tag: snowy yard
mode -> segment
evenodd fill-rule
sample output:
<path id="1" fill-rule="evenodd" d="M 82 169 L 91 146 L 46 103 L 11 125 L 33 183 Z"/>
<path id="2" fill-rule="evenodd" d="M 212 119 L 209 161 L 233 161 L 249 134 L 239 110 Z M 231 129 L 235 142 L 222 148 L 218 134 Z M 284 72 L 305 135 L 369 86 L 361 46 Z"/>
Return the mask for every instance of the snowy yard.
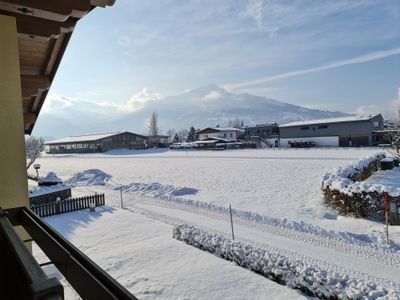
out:
<path id="1" fill-rule="evenodd" d="M 79 186 L 73 189 L 73 195 L 89 194 L 99 192 L 106 194 L 106 206 L 94 214 L 86 211 L 71 213 L 45 219 L 139 298 L 182 299 L 289 299 L 305 297 L 294 290 L 281 286 L 245 269 L 172 239 L 172 227 L 185 223 L 222 234 L 228 234 L 231 229 L 224 209 L 230 205 L 238 211 L 235 220 L 238 239 L 259 247 L 273 247 L 290 256 L 300 258 L 355 277 L 362 278 L 387 286 L 400 284 L 400 261 L 394 261 L 400 258 L 400 228 L 391 226 L 391 237 L 396 243 L 389 251 L 383 247 L 384 225 L 375 221 L 338 216 L 334 211 L 324 206 L 321 188 L 321 178 L 326 172 L 378 151 L 378 149 L 340 149 L 302 149 L 222 151 L 218 152 L 151 150 L 147 151 L 116 151 L 103 154 L 62 155 L 41 157 L 42 175 L 52 170 L 61 178 Z M 121 211 L 119 189 L 122 184 L 125 209 Z"/>

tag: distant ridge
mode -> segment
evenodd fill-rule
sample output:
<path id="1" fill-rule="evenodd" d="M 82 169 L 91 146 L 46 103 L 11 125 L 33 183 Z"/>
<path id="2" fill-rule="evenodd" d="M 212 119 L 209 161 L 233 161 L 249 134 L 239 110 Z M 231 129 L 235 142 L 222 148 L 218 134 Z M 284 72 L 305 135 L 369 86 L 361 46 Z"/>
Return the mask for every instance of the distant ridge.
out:
<path id="1" fill-rule="evenodd" d="M 212 84 L 185 92 L 179 95 L 171 96 L 155 101 L 144 102 L 143 107 L 135 111 L 123 113 L 115 107 L 106 107 L 93 101 L 80 103 L 55 112 L 51 112 L 41 115 L 39 119 L 33 134 L 60 137 L 79 135 L 86 133 L 129 131 L 144 135 L 148 133 L 147 121 L 154 110 L 158 113 L 160 130 L 164 133 L 169 129 L 179 129 L 193 126 L 197 128 L 221 126 L 228 126 L 230 121 L 238 118 L 243 121 L 245 126 L 250 126 L 262 123 L 275 123 L 283 124 L 295 121 L 349 116 L 349 114 L 311 109 L 278 101 L 261 96 L 257 96 L 246 93 L 233 93 Z"/>

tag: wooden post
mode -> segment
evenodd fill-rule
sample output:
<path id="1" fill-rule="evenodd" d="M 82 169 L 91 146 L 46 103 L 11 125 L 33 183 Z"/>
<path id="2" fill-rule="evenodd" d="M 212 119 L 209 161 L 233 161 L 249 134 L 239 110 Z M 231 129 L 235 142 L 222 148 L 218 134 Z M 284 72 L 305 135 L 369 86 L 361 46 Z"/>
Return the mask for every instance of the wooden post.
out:
<path id="1" fill-rule="evenodd" d="M 123 208 L 123 203 L 122 188 L 122 184 L 120 187 L 120 194 L 121 204 L 121 208 Z"/>
<path id="2" fill-rule="evenodd" d="M 235 239 L 234 236 L 234 231 L 233 222 L 232 211 L 231 204 L 229 205 L 230 219 L 231 225 L 232 237 L 233 241 Z"/>
<path id="3" fill-rule="evenodd" d="M 388 222 L 389 222 L 388 215 L 388 205 L 389 207 L 388 200 L 388 194 L 386 191 L 384 194 L 384 201 L 385 215 L 386 231 L 386 244 L 389 244 L 389 239 Z"/>

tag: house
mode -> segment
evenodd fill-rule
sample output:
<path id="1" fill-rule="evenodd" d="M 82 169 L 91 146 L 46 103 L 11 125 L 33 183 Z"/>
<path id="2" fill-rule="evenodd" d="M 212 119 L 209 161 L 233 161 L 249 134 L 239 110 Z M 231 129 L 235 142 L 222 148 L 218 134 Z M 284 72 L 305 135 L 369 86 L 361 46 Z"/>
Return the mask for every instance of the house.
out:
<path id="1" fill-rule="evenodd" d="M 45 143 L 45 151 L 50 154 L 71 153 L 85 153 L 104 152 L 109 150 L 125 148 L 126 149 L 143 149 L 147 147 L 147 137 L 137 134 L 125 131 L 126 132 L 102 133 L 67 137 Z"/>
<path id="2" fill-rule="evenodd" d="M 43 266 L 53 264 L 83 299 L 136 299 L 133 295 L 91 260 L 76 247 L 29 209 L 28 190 L 25 151 L 24 134 L 31 134 L 70 39 L 78 21 L 99 6 L 105 7 L 114 5 L 115 0 L 73 0 L 42 1 L 2 0 L 0 4 L 0 120 L 0 163 L 2 167 L 0 179 L 0 289 L 2 298 L 13 299 L 64 299 L 63 286 L 57 278 L 44 272 Z M 49 260 L 40 266 L 32 254 L 32 240 L 37 244 Z M 91 35 L 102 33 L 88 30 Z M 88 36 L 89 40 L 94 37 Z"/>
<path id="3" fill-rule="evenodd" d="M 199 141 L 202 141 L 211 138 L 216 138 L 226 142 L 236 142 L 238 138 L 240 133 L 244 131 L 242 129 L 234 128 L 211 127 L 208 127 L 198 131 L 197 133 Z"/>
<path id="4" fill-rule="evenodd" d="M 341 147 L 358 146 L 375 146 L 384 142 L 384 125 L 382 114 L 372 114 L 374 115 L 350 116 L 315 120 L 301 121 L 293 122 L 279 126 L 279 138 L 277 139 L 280 146 L 288 146 L 295 143 L 298 144 L 309 143 L 318 146 L 337 146 Z"/>

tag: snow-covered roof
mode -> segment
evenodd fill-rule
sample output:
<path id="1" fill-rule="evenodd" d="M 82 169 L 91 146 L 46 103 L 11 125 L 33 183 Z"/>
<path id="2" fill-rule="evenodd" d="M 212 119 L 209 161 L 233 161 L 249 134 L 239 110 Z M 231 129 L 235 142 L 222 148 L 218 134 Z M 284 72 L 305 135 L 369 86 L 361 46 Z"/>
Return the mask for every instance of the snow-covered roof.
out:
<path id="1" fill-rule="evenodd" d="M 124 132 L 122 131 L 119 132 L 107 133 L 90 134 L 86 135 L 72 136 L 67 137 L 51 141 L 44 143 L 47 145 L 62 143 L 68 143 L 85 142 L 94 141 L 113 136 Z"/>
<path id="2" fill-rule="evenodd" d="M 230 127 L 206 127 L 208 128 L 204 128 L 198 131 L 197 133 L 202 133 L 203 131 L 210 130 L 210 129 L 218 132 L 226 132 L 239 131 L 243 131 L 243 129 L 236 128 Z"/>
<path id="3" fill-rule="evenodd" d="M 52 193 L 69 189 L 72 187 L 61 184 L 56 184 L 58 185 L 48 186 L 39 186 L 33 187 L 29 189 L 29 197 L 34 197 Z"/>
<path id="4" fill-rule="evenodd" d="M 331 123 L 355 122 L 358 121 L 367 121 L 381 114 L 373 114 L 371 115 L 362 115 L 356 116 L 338 117 L 334 118 L 318 119 L 301 121 L 297 121 L 281 125 L 278 126 L 280 127 L 290 127 L 294 126 L 313 125 Z"/>

